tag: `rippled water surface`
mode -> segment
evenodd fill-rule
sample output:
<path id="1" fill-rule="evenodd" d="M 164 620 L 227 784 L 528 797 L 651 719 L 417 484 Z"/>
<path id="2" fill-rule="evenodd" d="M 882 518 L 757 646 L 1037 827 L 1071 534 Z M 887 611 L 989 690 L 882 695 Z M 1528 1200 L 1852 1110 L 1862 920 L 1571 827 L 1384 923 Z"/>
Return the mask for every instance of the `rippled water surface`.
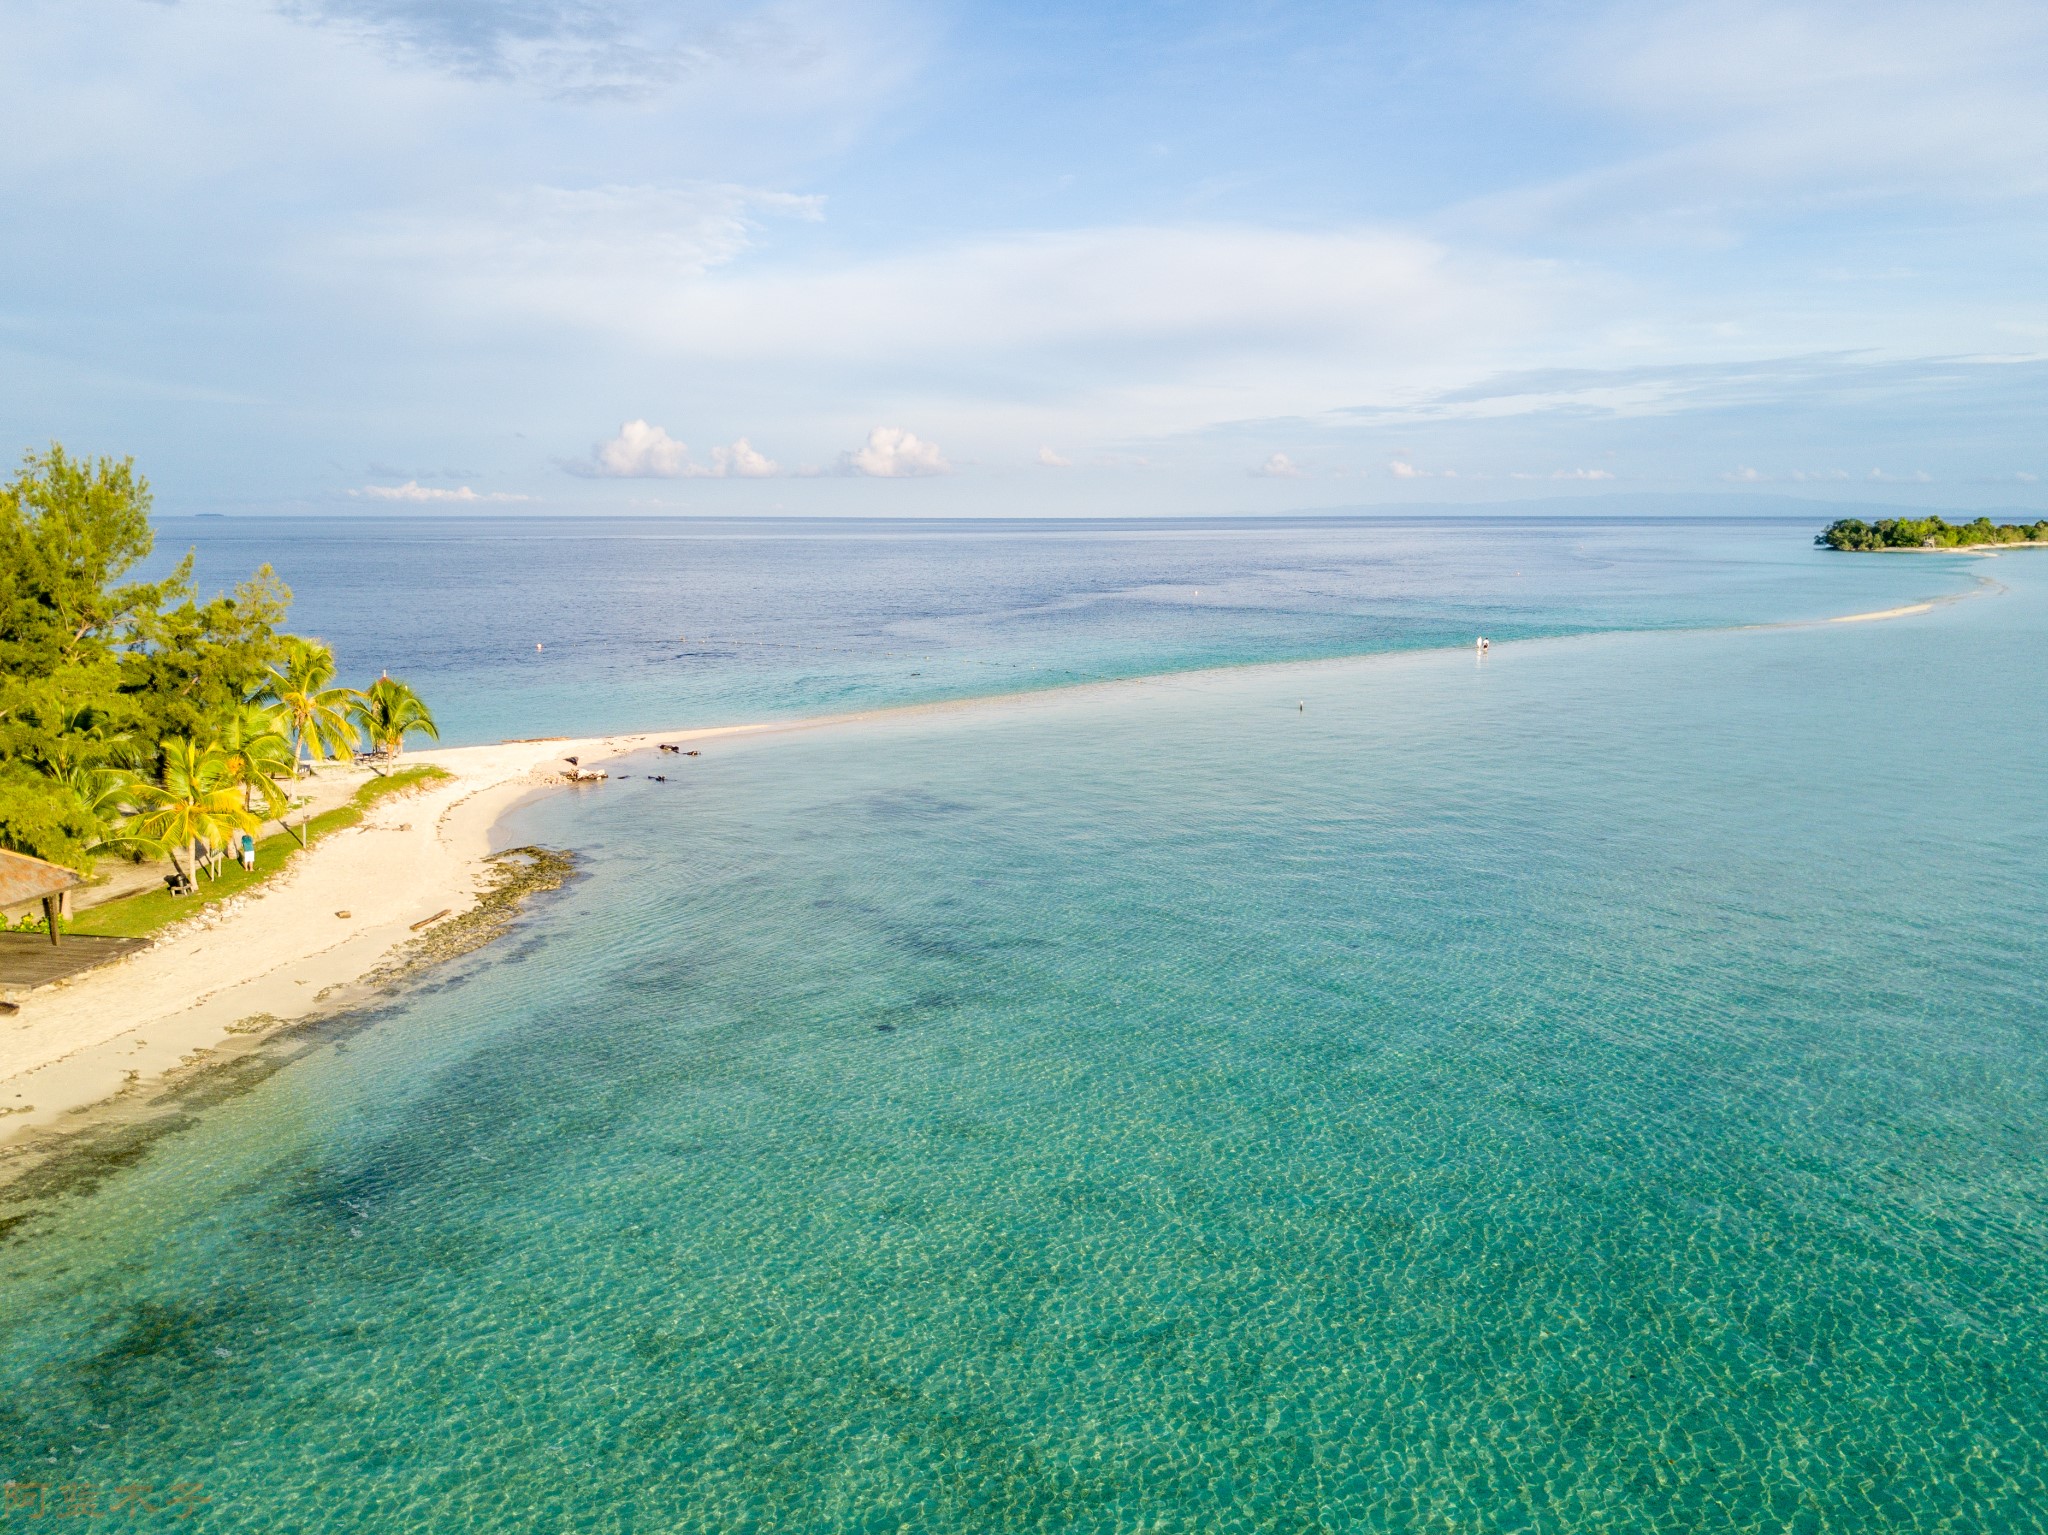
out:
<path id="1" fill-rule="evenodd" d="M 1338 518 L 1039 523 L 557 518 L 167 519 L 159 531 L 160 564 L 191 548 L 208 591 L 239 579 L 267 560 L 296 592 L 293 627 L 328 639 L 351 679 L 387 669 L 414 682 L 436 707 L 449 742 L 801 716 L 1263 660 L 1323 657 L 1578 632 L 1741 623 L 1880 608 L 1967 583 L 1912 559 L 1845 563 L 1812 546 L 1814 520 L 1624 521 L 1556 518 Z"/>
<path id="2" fill-rule="evenodd" d="M 41 1209 L 0 1256 L 0 1445 L 17 1480 L 151 1490 L 108 1528 L 543 1531 L 2028 1531 L 2048 1526 L 2048 1008 L 2048 708 L 2032 662 L 2048 639 L 2048 556 L 1806 561 L 1800 582 L 1676 573 L 1662 633 L 1612 633 L 1208 672 L 736 741 L 524 810 L 510 836 L 577 847 L 587 873 L 495 951 L 233 1100 L 84 1195 Z M 1678 625 L 1858 610 L 1968 589 L 1992 575 L 1998 589 L 1897 622 L 1731 630 Z"/>

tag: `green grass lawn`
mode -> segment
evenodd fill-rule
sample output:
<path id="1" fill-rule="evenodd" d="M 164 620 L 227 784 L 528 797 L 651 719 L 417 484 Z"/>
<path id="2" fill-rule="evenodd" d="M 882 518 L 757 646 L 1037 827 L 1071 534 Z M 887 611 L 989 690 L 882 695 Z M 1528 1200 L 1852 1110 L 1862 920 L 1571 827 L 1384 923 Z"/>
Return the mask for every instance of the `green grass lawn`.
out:
<path id="1" fill-rule="evenodd" d="M 61 931 L 89 935 L 144 937 L 169 924 L 193 915 L 211 903 L 256 889 L 282 868 L 301 847 L 296 836 L 283 831 L 258 840 L 254 871 L 247 871 L 230 859 L 217 879 L 200 878 L 198 895 L 178 899 L 161 887 L 80 911 Z M 368 810 L 382 799 L 420 789 L 450 776 L 441 768 L 422 764 L 370 780 L 357 790 L 351 802 L 314 816 L 305 829 L 309 846 L 324 836 L 357 824 Z"/>

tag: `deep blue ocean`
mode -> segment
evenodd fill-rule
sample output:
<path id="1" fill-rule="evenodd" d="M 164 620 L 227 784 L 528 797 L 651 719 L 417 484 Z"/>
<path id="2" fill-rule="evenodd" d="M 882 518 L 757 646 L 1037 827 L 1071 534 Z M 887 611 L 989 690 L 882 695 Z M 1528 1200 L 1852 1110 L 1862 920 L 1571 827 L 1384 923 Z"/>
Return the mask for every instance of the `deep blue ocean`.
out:
<path id="1" fill-rule="evenodd" d="M 214 582 L 269 559 L 354 677 L 388 667 L 424 692 L 452 741 L 811 715 L 995 694 L 989 703 L 708 743 L 701 758 L 525 806 L 505 837 L 575 848 L 584 873 L 495 947 L 407 993 L 82 1192 L 35 1209 L 0 1252 L 0 1470 L 23 1486 L 144 1489 L 105 1528 L 360 1531 L 1785 1531 L 2018 1532 L 2048 1529 L 2048 1192 L 2048 556 L 1835 556 L 1794 522 L 1318 521 L 1211 524 L 298 523 L 166 523 Z M 1824 620 L 1929 602 L 1889 622 Z"/>

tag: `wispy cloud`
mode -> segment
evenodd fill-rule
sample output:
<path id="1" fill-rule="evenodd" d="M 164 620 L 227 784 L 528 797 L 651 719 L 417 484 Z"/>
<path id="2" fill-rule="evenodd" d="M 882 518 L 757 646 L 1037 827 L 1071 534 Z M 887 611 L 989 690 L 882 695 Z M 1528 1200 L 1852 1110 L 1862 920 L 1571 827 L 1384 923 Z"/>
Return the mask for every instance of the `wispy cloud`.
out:
<path id="1" fill-rule="evenodd" d="M 914 37 L 899 45 L 896 61 L 868 43 L 847 7 L 802 0 L 704 7 L 659 0 L 288 0 L 279 0 L 280 13 L 377 47 L 402 62 L 422 64 L 467 80 L 508 83 L 570 98 L 653 97 L 689 87 L 715 88 L 736 76 L 749 82 L 753 96 L 842 94 L 860 65 L 876 76 L 896 73 L 923 53 Z"/>
<path id="2" fill-rule="evenodd" d="M 502 492 L 480 493 L 465 485 L 452 488 L 422 486 L 413 479 L 394 486 L 374 485 L 349 490 L 348 494 L 353 497 L 394 502 L 421 503 L 459 503 L 463 504 L 528 502 L 534 498 L 526 495 Z"/>
<path id="3" fill-rule="evenodd" d="M 818 200 L 727 184 L 680 188 L 535 189 L 491 211 L 391 221 L 366 231 L 347 249 L 347 279 L 390 283 L 396 301 L 474 320 L 541 322 L 609 336 L 649 355 L 775 366 L 852 368 L 863 381 L 1003 357 L 1057 370 L 1085 366 L 1097 393 L 1138 385 L 1156 393 L 1160 369 L 1169 365 L 1190 392 L 1244 391 L 1247 361 L 1270 358 L 1275 377 L 1317 368 L 1357 378 L 1359 356 L 1375 358 L 1375 372 L 1468 358 L 1549 322 L 1576 280 L 1546 264 L 1461 255 L 1416 234 L 1375 228 L 1304 232 L 1237 225 L 1109 227 L 987 237 L 836 264 L 759 267 L 738 261 L 769 223 L 821 217 Z"/>
<path id="4" fill-rule="evenodd" d="M 1278 479 L 1299 479 L 1305 477 L 1305 471 L 1284 452 L 1275 451 L 1250 472 L 1254 477 Z"/>
<path id="5" fill-rule="evenodd" d="M 364 220 L 354 234 L 309 256 L 311 263 L 331 268 L 337 253 L 346 265 L 333 274 L 340 279 L 398 285 L 416 303 L 424 298 L 446 314 L 496 315 L 512 312 L 645 332 L 663 327 L 665 299 L 748 250 L 767 217 L 814 220 L 822 215 L 821 199 L 724 183 L 697 182 L 674 186 L 620 185 L 585 188 L 532 186 L 468 208 L 386 214 Z"/>
<path id="6" fill-rule="evenodd" d="M 1072 466 L 1072 461 L 1060 454 L 1050 446 L 1040 446 L 1036 456 L 1036 461 L 1040 466 L 1050 468 L 1067 468 Z"/>
<path id="7" fill-rule="evenodd" d="M 1905 194 L 1965 200 L 2041 193 L 2048 154 L 2048 106 L 2037 84 L 2048 49 L 2048 13 L 2024 0 L 1986 0 L 1968 7 L 1930 6 L 1915 0 L 1679 0 L 1675 3 L 1524 12 L 1522 47 L 1578 111 L 1605 109 L 1616 129 L 1634 129 L 1636 152 L 1473 201 L 1462 212 L 1472 225 L 1498 233 L 1536 228 L 1611 241 L 1617 236 L 1709 246 L 1724 243 L 1766 208 L 1858 207 Z"/>

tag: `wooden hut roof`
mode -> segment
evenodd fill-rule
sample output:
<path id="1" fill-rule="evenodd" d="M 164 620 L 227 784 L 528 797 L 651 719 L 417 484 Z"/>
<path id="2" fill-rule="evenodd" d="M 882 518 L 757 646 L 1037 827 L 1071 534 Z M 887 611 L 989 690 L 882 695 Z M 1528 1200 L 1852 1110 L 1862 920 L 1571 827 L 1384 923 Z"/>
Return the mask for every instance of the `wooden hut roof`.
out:
<path id="1" fill-rule="evenodd" d="M 71 870 L 33 857 L 0 849 L 0 908 L 15 906 L 56 894 L 81 883 L 80 876 Z"/>

